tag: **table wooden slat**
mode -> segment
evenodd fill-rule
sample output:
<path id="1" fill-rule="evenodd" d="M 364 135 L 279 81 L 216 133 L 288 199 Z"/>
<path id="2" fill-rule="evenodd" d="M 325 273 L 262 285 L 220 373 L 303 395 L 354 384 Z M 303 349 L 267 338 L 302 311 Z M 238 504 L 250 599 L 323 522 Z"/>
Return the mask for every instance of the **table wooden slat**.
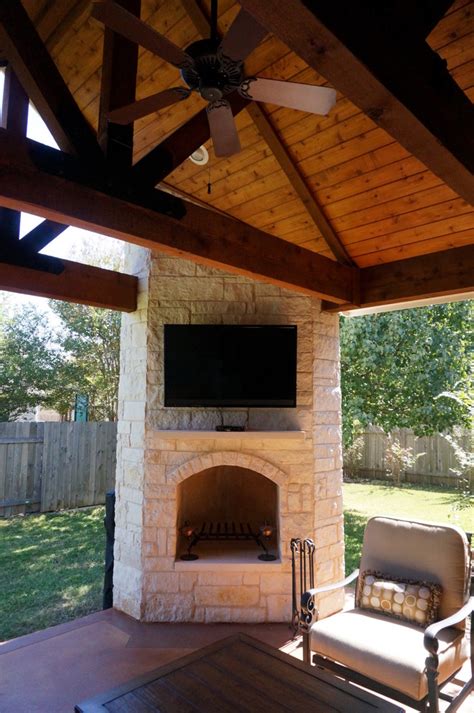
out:
<path id="1" fill-rule="evenodd" d="M 286 654 L 244 634 L 239 634 L 218 642 L 170 663 L 143 676 L 76 706 L 76 713 L 194 713 L 256 713 L 270 710 L 274 713 L 357 713 L 403 713 L 401 708 L 375 695 L 337 678 L 331 674 L 310 668 Z"/>

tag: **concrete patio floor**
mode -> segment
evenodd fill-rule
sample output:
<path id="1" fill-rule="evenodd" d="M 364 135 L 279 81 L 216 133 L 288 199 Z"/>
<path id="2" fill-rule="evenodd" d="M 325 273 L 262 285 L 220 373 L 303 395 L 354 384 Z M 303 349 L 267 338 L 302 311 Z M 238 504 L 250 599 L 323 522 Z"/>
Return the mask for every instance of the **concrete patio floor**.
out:
<path id="1" fill-rule="evenodd" d="M 77 620 L 0 644 L 0 713 L 72 713 L 75 704 L 111 687 L 118 685 L 194 650 L 237 632 L 242 631 L 301 659 L 301 647 L 298 640 L 292 641 L 290 630 L 286 624 L 247 625 L 225 624 L 144 624 L 111 609 L 99 612 Z M 474 709 L 473 696 L 458 710 L 462 713 L 471 713 Z"/>

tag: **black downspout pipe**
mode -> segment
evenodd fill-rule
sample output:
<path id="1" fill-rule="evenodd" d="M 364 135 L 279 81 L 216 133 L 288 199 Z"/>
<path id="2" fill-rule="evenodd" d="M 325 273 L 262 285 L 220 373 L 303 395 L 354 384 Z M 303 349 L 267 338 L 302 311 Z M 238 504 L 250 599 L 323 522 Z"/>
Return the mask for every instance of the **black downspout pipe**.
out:
<path id="1" fill-rule="evenodd" d="M 106 533 L 105 560 L 105 567 L 103 591 L 103 610 L 113 607 L 113 579 L 114 557 L 115 521 L 115 491 L 109 491 L 106 495 L 105 515 L 104 522 Z"/>

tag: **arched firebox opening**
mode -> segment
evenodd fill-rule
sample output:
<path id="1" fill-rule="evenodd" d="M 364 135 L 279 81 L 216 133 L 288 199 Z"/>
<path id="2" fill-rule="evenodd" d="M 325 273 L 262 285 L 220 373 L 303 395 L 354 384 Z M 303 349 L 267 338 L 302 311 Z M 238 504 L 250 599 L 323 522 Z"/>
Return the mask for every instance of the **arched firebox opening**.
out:
<path id="1" fill-rule="evenodd" d="M 273 561 L 279 558 L 278 485 L 256 471 L 237 466 L 223 465 L 206 469 L 189 477 L 178 485 L 177 535 L 177 559 L 239 562 Z"/>

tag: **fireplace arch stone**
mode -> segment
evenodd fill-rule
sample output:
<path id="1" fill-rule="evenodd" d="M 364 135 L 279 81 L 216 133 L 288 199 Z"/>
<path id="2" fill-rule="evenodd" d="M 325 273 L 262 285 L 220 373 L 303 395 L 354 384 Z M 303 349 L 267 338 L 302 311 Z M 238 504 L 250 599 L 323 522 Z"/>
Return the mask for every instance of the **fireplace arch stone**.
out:
<path id="1" fill-rule="evenodd" d="M 217 451 L 215 452 L 202 454 L 191 459 L 182 464 L 168 474 L 168 481 L 177 484 L 194 475 L 210 468 L 220 466 L 235 466 L 254 471 L 264 476 L 278 485 L 282 486 L 286 483 L 288 476 L 285 472 L 267 460 L 251 454 L 231 451 Z"/>

